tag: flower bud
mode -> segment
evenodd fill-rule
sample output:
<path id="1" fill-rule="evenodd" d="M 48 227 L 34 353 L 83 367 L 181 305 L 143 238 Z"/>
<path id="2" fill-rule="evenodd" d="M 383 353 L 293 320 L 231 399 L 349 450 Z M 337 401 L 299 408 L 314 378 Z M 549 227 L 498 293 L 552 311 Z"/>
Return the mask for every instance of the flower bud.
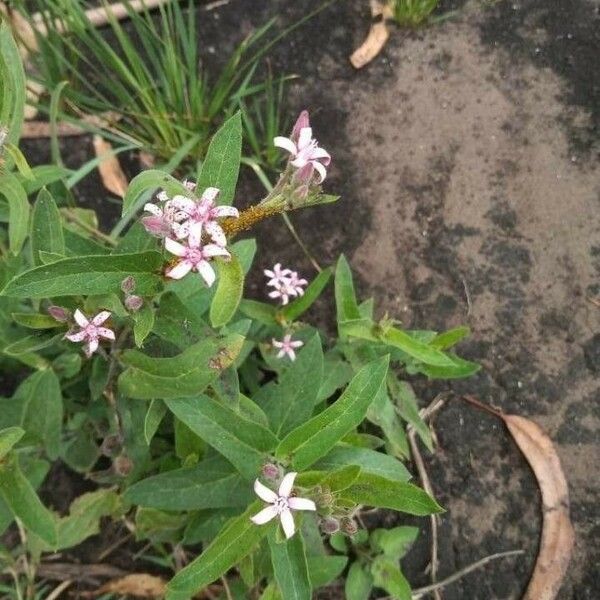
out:
<path id="1" fill-rule="evenodd" d="M 355 535 L 358 531 L 358 527 L 356 523 L 352 518 L 348 517 L 343 517 L 340 522 L 340 528 L 346 535 L 351 536 Z"/>
<path id="2" fill-rule="evenodd" d="M 57 321 L 62 322 L 66 322 L 70 319 L 71 315 L 70 311 L 62 307 L 52 305 L 47 310 L 48 314 Z"/>
<path id="3" fill-rule="evenodd" d="M 124 302 L 125 306 L 129 311 L 134 312 L 138 311 L 143 305 L 143 298 L 139 296 L 135 295 L 127 295 Z"/>
<path id="4" fill-rule="evenodd" d="M 133 469 L 134 465 L 132 460 L 127 456 L 125 454 L 121 454 L 114 459 L 113 463 L 113 467 L 114 471 L 118 476 L 125 477 L 129 475 Z"/>
<path id="5" fill-rule="evenodd" d="M 196 183 L 193 182 L 189 180 L 185 180 L 184 179 L 183 184 L 188 190 L 193 192 L 196 188 Z"/>
<path id="6" fill-rule="evenodd" d="M 321 521 L 321 528 L 324 533 L 330 535 L 338 532 L 340 528 L 340 524 L 338 520 L 332 517 L 327 517 Z"/>
<path id="7" fill-rule="evenodd" d="M 125 278 L 121 283 L 121 289 L 125 294 L 129 294 L 133 292 L 135 289 L 135 281 L 134 277 L 130 275 Z"/>
<path id="8" fill-rule="evenodd" d="M 281 475 L 280 468 L 276 465 L 272 463 L 266 463 L 262 469 L 262 475 L 265 479 L 275 481 L 279 479 Z"/>
<path id="9" fill-rule="evenodd" d="M 315 501 L 318 506 L 322 508 L 329 507 L 334 503 L 335 499 L 332 493 L 327 489 L 325 489 L 316 495 Z"/>
<path id="10" fill-rule="evenodd" d="M 109 435 L 104 438 L 100 450 L 103 455 L 109 457 L 115 456 L 121 452 L 122 448 L 122 440 L 120 436 L 116 435 Z"/>

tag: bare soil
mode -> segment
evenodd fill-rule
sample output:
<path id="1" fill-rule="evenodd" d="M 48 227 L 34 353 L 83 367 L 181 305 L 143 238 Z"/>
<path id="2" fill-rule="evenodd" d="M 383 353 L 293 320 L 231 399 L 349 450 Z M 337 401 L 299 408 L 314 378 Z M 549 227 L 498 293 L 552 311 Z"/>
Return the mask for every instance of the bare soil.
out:
<path id="1" fill-rule="evenodd" d="M 442 3 L 436 14 L 452 16 L 417 32 L 394 31 L 384 51 L 371 65 L 356 73 L 347 58 L 366 36 L 370 19 L 367 2 L 350 0 L 337 2 L 277 46 L 272 63 L 275 71 L 301 75 L 290 87 L 290 111 L 309 108 L 320 143 L 335 156 L 325 188 L 343 197 L 337 205 L 306 210 L 292 217 L 301 236 L 323 264 L 330 264 L 344 251 L 355 268 L 362 297 L 375 296 L 379 315 L 387 311 L 409 328 L 445 328 L 468 323 L 474 334 L 460 347 L 463 355 L 484 365 L 480 374 L 468 380 L 441 384 L 415 380 L 424 406 L 441 391 L 451 391 L 455 398 L 467 392 L 508 412 L 529 416 L 543 426 L 556 443 L 569 482 L 577 545 L 560 600 L 591 600 L 600 597 L 599 425 L 600 421 L 600 307 L 592 301 L 600 296 L 600 167 L 598 162 L 600 110 L 600 21 L 598 0 L 544 0 Z M 443 590 L 445 600 L 517 599 L 522 595 L 535 562 L 541 525 L 540 497 L 533 475 L 506 431 L 494 418 L 454 399 L 434 421 L 439 444 L 436 455 L 425 457 L 438 500 L 446 507 L 440 537 L 441 578 L 492 552 L 521 548 L 525 555 L 496 562 Z M 278 25 L 289 24 L 320 4 L 314 0 L 233 1 L 206 14 L 201 29 L 209 60 L 271 16 L 277 16 Z M 312 276 L 310 266 L 283 226 L 270 222 L 259 227 L 259 268 L 279 260 L 296 265 Z M 426 520 L 422 537 L 403 564 L 410 580 L 415 586 L 428 583 L 425 571 L 430 555 Z M 88 140 L 64 143 L 66 161 L 76 163 L 89 153 Z M 245 176 L 237 200 L 242 206 L 260 193 L 260 188 Z M 97 202 L 99 181 L 92 178 L 79 187 L 80 197 Z M 248 291 L 259 296 L 261 280 L 258 275 Z M 34 154 L 43 161 L 46 148 L 37 144 Z M 325 305 L 319 319 L 325 323 L 331 311 Z"/>

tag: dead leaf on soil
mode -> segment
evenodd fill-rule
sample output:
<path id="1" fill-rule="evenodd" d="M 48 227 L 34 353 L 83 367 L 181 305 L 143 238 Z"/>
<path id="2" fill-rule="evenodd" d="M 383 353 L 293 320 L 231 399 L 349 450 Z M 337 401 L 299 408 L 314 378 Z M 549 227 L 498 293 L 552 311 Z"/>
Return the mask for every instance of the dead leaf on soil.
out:
<path id="1" fill-rule="evenodd" d="M 516 415 L 503 415 L 502 417 L 515 441 L 531 466 L 540 487 L 543 505 L 543 523 L 540 547 L 534 571 L 523 600 L 552 600 L 556 598 L 567 570 L 574 543 L 574 532 L 569 515 L 569 499 L 567 482 L 560 464 L 560 460 L 551 440 L 537 424 L 532 421 Z"/>
<path id="2" fill-rule="evenodd" d="M 536 478 L 542 496 L 543 512 L 543 522 L 540 546 L 534 570 L 523 600 L 554 600 L 557 596 L 569 564 L 575 540 L 574 532 L 569 515 L 569 499 L 567 482 L 557 453 L 551 440 L 537 423 L 517 415 L 509 415 L 488 406 L 467 395 L 466 400 L 478 407 L 494 414 L 503 420 L 517 445 L 527 460 Z"/>
<path id="3" fill-rule="evenodd" d="M 120 164 L 117 158 L 113 153 L 112 145 L 100 136 L 95 135 L 93 139 L 94 150 L 97 157 L 104 157 L 98 165 L 98 169 L 103 183 L 106 189 L 117 196 L 123 198 L 126 192 L 128 185 L 127 179 L 121 168 Z"/>
<path id="4" fill-rule="evenodd" d="M 90 593 L 94 597 L 109 593 L 131 596 L 138 598 L 160 598 L 164 597 L 166 590 L 166 583 L 162 578 L 144 573 L 134 573 L 108 582 L 95 591 Z"/>
<path id="5" fill-rule="evenodd" d="M 356 69 L 360 69 L 373 60 L 382 50 L 389 37 L 389 33 L 386 22 L 392 15 L 389 5 L 383 4 L 377 0 L 371 0 L 371 12 L 374 19 L 381 18 L 381 20 L 372 24 L 366 39 L 360 47 L 354 51 L 350 58 L 350 62 Z"/>

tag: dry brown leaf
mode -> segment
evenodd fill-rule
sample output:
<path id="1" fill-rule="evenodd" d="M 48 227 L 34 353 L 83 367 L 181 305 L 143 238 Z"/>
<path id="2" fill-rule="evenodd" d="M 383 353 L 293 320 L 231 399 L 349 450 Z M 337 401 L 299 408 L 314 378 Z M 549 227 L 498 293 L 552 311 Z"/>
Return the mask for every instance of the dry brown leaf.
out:
<path id="1" fill-rule="evenodd" d="M 144 573 L 134 573 L 108 582 L 95 591 L 93 596 L 97 596 L 107 593 L 119 594 L 139 598 L 160 598 L 164 597 L 166 590 L 166 583 L 162 578 Z"/>
<path id="2" fill-rule="evenodd" d="M 112 145 L 100 136 L 95 135 L 93 139 L 94 150 L 97 157 L 104 157 L 98 165 L 98 169 L 103 183 L 107 190 L 119 197 L 123 198 L 126 192 L 128 185 L 127 179 L 121 168 L 120 164 L 116 156 L 112 152 Z"/>
<path id="3" fill-rule="evenodd" d="M 557 454 L 551 440 L 537 424 L 525 418 L 515 415 L 501 415 L 515 441 L 529 463 L 536 477 L 541 493 L 543 505 L 543 523 L 540 547 L 534 571 L 523 600 L 552 600 L 557 597 L 570 560 L 575 538 L 569 515 L 569 500 L 567 483 Z"/>
<path id="4" fill-rule="evenodd" d="M 388 4 L 383 4 L 377 0 L 371 0 L 371 11 L 373 18 L 382 17 L 381 21 L 372 24 L 366 39 L 359 48 L 354 51 L 350 58 L 350 62 L 356 69 L 360 69 L 373 60 L 381 51 L 389 37 L 389 32 L 385 20 L 391 18 L 391 10 Z"/>

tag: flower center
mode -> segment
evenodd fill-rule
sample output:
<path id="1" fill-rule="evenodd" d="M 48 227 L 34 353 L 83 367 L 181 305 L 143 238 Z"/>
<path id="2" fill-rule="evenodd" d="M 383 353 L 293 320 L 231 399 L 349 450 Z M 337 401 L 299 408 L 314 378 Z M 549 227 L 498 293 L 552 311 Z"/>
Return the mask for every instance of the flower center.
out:
<path id="1" fill-rule="evenodd" d="M 197 248 L 189 248 L 187 252 L 186 259 L 192 263 L 196 264 L 204 260 L 204 257 L 201 249 Z"/>
<path id="2" fill-rule="evenodd" d="M 281 497 L 278 497 L 274 504 L 279 514 L 284 511 L 289 510 L 289 507 L 288 498 L 279 496 Z"/>

